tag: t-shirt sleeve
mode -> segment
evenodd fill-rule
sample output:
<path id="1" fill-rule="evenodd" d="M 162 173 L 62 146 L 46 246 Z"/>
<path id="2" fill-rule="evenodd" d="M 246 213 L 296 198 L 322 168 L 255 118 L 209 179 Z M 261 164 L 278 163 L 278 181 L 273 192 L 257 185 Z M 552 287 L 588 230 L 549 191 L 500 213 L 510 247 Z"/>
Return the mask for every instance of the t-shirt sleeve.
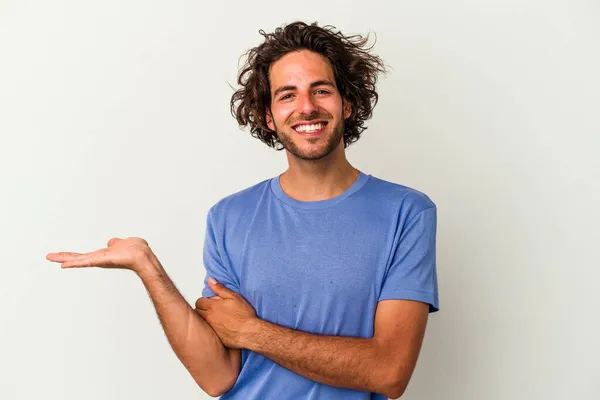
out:
<path id="1" fill-rule="evenodd" d="M 391 263 L 384 278 L 379 300 L 394 299 L 405 299 L 429 303 L 429 312 L 435 312 L 439 310 L 438 287 L 436 265 L 436 244 L 437 210 L 436 205 L 421 211 L 410 219 L 403 228 L 400 237 L 392 254 Z"/>
<path id="2" fill-rule="evenodd" d="M 206 275 L 204 281 L 204 287 L 202 293 L 203 298 L 217 296 L 210 288 L 208 284 L 208 279 L 212 277 L 231 290 L 239 294 L 239 285 L 232 272 L 229 265 L 226 261 L 227 257 L 224 257 L 223 235 L 215 225 L 213 211 L 212 208 L 207 217 L 206 230 L 203 252 L 203 261 L 206 271 Z"/>

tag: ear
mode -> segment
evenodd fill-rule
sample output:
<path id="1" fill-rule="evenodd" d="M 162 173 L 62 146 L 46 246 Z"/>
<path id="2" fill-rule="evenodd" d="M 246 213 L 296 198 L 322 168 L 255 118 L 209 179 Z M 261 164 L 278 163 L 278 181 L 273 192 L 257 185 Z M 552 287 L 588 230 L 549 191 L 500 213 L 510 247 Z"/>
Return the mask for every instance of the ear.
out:
<path id="1" fill-rule="evenodd" d="M 352 113 L 352 106 L 344 97 L 343 101 L 344 119 L 344 120 L 350 117 Z"/>
<path id="2" fill-rule="evenodd" d="M 270 130 L 275 131 L 275 126 L 274 128 L 273 120 L 272 116 L 271 111 L 268 107 L 266 110 L 266 121 L 267 125 Z"/>

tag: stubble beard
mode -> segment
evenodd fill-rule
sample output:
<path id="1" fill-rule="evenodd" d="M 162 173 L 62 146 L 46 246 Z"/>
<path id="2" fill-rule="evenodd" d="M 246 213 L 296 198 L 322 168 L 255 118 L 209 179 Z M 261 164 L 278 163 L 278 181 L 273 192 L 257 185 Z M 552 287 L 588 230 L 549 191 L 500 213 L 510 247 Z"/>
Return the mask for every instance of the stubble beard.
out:
<path id="1" fill-rule="evenodd" d="M 331 154 L 338 146 L 342 140 L 345 127 L 343 119 L 334 127 L 333 133 L 327 138 L 326 146 L 319 146 L 319 149 L 316 151 L 312 149 L 308 151 L 304 151 L 295 144 L 293 137 L 293 135 L 299 135 L 295 132 L 290 134 L 280 131 L 275 124 L 275 126 L 278 137 L 284 148 L 293 155 L 298 158 L 303 160 L 312 161 L 319 160 Z M 306 141 L 312 144 L 317 143 L 323 140 L 323 136 L 312 138 L 306 138 L 300 139 Z"/>

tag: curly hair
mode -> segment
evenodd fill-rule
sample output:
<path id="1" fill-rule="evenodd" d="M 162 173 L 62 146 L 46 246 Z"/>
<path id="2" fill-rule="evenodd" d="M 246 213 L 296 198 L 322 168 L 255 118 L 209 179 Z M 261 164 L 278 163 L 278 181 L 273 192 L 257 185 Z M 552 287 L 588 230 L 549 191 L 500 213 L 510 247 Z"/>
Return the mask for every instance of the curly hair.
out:
<path id="1" fill-rule="evenodd" d="M 231 97 L 231 112 L 241 128 L 250 125 L 251 135 L 277 150 L 282 150 L 283 146 L 276 133 L 267 126 L 266 114 L 271 102 L 271 89 L 269 81 L 269 70 L 271 65 L 287 53 L 302 50 L 309 50 L 320 54 L 329 60 L 332 66 L 336 85 L 340 94 L 352 107 L 351 115 L 346 119 L 343 137 L 345 148 L 358 140 L 365 129 L 364 122 L 369 119 L 378 100 L 376 85 L 378 73 L 386 73 L 384 64 L 378 56 L 369 53 L 373 46 L 366 47 L 369 38 L 359 35 L 345 36 L 330 25 L 319 27 L 316 22 L 309 25 L 299 21 L 278 28 L 272 33 L 267 33 L 262 29 L 258 31 L 264 38 L 264 42 L 246 52 L 246 63 L 239 71 L 237 82 L 241 87 Z"/>

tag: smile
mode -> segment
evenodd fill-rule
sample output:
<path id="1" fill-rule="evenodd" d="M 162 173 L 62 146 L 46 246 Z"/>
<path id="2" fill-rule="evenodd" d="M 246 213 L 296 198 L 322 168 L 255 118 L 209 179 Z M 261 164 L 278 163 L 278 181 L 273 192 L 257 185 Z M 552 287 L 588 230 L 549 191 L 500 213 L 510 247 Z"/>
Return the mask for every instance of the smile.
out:
<path id="1" fill-rule="evenodd" d="M 296 125 L 292 128 L 297 132 L 303 134 L 315 134 L 319 133 L 324 129 L 327 124 L 327 122 L 322 121 L 324 122 L 319 122 L 310 124 L 306 124 L 306 123 Z"/>

